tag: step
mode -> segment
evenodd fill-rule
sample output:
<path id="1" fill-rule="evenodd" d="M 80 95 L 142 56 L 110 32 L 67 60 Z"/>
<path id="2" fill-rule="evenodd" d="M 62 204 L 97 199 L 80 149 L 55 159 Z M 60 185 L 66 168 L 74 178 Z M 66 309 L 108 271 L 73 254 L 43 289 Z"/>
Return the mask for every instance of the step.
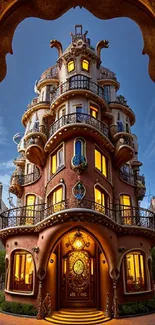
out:
<path id="1" fill-rule="evenodd" d="M 100 312 L 98 310 L 90 311 L 89 310 L 87 311 L 88 310 L 82 311 L 76 311 L 76 309 L 73 310 L 75 311 L 69 311 L 59 310 L 59 314 L 60 313 L 64 315 L 89 315 L 90 314 L 91 315 L 95 313 L 96 313 Z"/>
<path id="2" fill-rule="evenodd" d="M 99 316 L 83 317 L 79 318 L 81 317 L 76 318 L 78 317 L 70 317 L 70 318 L 68 317 L 64 318 L 64 317 L 57 314 L 53 315 L 52 314 L 52 319 L 60 320 L 64 321 L 68 320 L 66 321 L 71 321 L 77 323 L 82 320 L 84 322 L 95 320 L 99 320 L 105 318 L 103 314 L 102 314 Z"/>
<path id="3" fill-rule="evenodd" d="M 58 312 L 53 313 L 53 315 L 59 315 L 61 317 L 66 318 L 64 317 L 69 318 L 76 318 L 74 317 L 81 318 L 87 318 L 101 316 L 101 315 L 104 316 L 104 313 L 102 311 L 98 311 L 89 313 L 88 312 L 84 313 L 64 313 L 60 311 Z"/>
<path id="4" fill-rule="evenodd" d="M 46 317 L 45 320 L 46 320 L 52 324 L 52 325 L 56 324 L 63 325 L 75 325 L 73 324 L 80 325 L 88 325 L 103 324 L 103 322 L 105 322 L 111 319 L 109 318 L 103 318 L 99 320 L 90 320 L 86 322 L 83 322 L 82 320 L 78 322 L 75 323 L 72 321 L 65 320 L 67 321 L 61 320 L 63 321 L 59 320 L 56 320 L 52 318 Z"/>

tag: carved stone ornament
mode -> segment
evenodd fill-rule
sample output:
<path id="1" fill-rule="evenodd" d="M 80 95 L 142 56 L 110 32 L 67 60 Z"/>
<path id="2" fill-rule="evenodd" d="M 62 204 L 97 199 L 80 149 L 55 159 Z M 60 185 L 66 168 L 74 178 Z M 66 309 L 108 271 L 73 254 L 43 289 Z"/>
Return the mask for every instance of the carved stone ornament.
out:
<path id="1" fill-rule="evenodd" d="M 12 48 L 12 40 L 16 28 L 20 22 L 29 17 L 35 17 L 48 20 L 52 20 L 56 19 L 66 12 L 71 8 L 76 7 L 79 3 L 77 0 L 72 0 L 68 1 L 64 0 L 57 0 L 53 1 L 49 0 L 44 1 L 40 0 L 1 0 L 0 11 L 0 45 L 1 43 L 0 52 L 0 80 L 3 80 L 6 74 L 7 67 L 6 66 L 6 53 L 13 53 Z M 143 35 L 144 45 L 143 54 L 147 54 L 149 57 L 149 74 L 153 81 L 155 81 L 155 0 L 108 0 L 104 1 L 96 0 L 98 1 L 91 0 L 87 1 L 85 0 L 81 0 L 80 5 L 84 7 L 99 19 L 109 19 L 119 17 L 127 17 L 136 22 L 139 26 Z M 133 43 L 131 46 L 135 46 Z"/>
<path id="2" fill-rule="evenodd" d="M 81 200 L 85 195 L 86 191 L 85 187 L 82 182 L 80 182 L 80 181 L 76 183 L 72 190 L 73 194 L 76 199 Z"/>

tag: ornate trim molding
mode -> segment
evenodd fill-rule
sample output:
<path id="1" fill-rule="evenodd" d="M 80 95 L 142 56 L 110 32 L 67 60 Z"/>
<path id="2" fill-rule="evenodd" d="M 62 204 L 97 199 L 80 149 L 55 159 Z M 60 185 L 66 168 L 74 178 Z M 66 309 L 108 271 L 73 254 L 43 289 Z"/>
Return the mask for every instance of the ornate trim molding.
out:
<path id="1" fill-rule="evenodd" d="M 6 54 L 8 53 L 12 54 L 12 41 L 15 29 L 22 20 L 29 17 L 35 17 L 47 20 L 57 19 L 59 17 L 69 9 L 78 5 L 83 6 L 97 17 L 101 19 L 109 19 L 119 17 L 126 17 L 130 18 L 138 24 L 142 32 L 144 44 L 143 54 L 148 54 L 149 58 L 149 73 L 152 80 L 155 81 L 155 9 L 155 0 L 112 0 L 102 1 L 98 0 L 95 2 L 92 0 L 88 1 L 84 0 L 72 0 L 68 2 L 67 0 L 55 0 L 55 2 L 48 0 L 44 1 L 40 0 L 1 0 L 0 15 L 0 41 L 1 45 L 0 52 L 0 64 L 1 68 L 0 73 L 0 82 L 4 79 L 7 71 L 6 60 Z"/>

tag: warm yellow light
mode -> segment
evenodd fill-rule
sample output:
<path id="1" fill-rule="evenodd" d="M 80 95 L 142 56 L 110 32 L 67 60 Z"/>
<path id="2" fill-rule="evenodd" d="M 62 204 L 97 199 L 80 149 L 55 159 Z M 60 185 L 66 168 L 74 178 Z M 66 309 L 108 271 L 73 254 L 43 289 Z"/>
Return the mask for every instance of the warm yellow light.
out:
<path id="1" fill-rule="evenodd" d="M 82 69 L 86 70 L 87 72 L 89 69 L 89 61 L 85 59 L 82 61 Z"/>
<path id="2" fill-rule="evenodd" d="M 92 276 L 94 271 L 93 268 L 94 270 L 93 263 L 93 258 L 91 258 L 91 274 Z"/>
<path id="3" fill-rule="evenodd" d="M 74 61 L 72 60 L 68 62 L 68 72 L 70 72 L 74 70 L 75 68 Z"/>
<path id="4" fill-rule="evenodd" d="M 101 153 L 97 150 L 95 148 L 95 167 L 101 171 Z"/>
<path id="5" fill-rule="evenodd" d="M 64 275 L 66 275 L 67 271 L 67 259 L 65 257 L 64 262 Z"/>
<path id="6" fill-rule="evenodd" d="M 52 156 L 52 174 L 56 173 L 57 169 L 57 163 L 56 154 Z"/>
<path id="7" fill-rule="evenodd" d="M 92 117 L 97 118 L 98 110 L 96 107 L 90 106 L 90 110 L 91 116 L 94 116 Z"/>

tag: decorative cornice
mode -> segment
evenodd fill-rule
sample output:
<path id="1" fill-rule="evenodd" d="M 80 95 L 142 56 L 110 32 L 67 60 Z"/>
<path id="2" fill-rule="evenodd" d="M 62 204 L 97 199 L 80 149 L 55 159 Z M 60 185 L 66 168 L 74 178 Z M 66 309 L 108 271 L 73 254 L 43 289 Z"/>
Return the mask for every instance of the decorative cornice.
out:
<path id="1" fill-rule="evenodd" d="M 155 230 L 137 226 L 120 225 L 115 222 L 111 219 L 104 215 L 98 212 L 94 212 L 83 209 L 73 209 L 67 211 L 56 213 L 47 218 L 35 225 L 31 226 L 22 226 L 9 228 L 0 230 L 0 239 L 4 241 L 9 237 L 24 234 L 24 235 L 29 234 L 38 233 L 43 230 L 50 227 L 60 224 L 68 222 L 86 222 L 99 224 L 112 230 L 119 235 L 140 236 L 146 237 L 151 239 L 155 241 Z"/>

